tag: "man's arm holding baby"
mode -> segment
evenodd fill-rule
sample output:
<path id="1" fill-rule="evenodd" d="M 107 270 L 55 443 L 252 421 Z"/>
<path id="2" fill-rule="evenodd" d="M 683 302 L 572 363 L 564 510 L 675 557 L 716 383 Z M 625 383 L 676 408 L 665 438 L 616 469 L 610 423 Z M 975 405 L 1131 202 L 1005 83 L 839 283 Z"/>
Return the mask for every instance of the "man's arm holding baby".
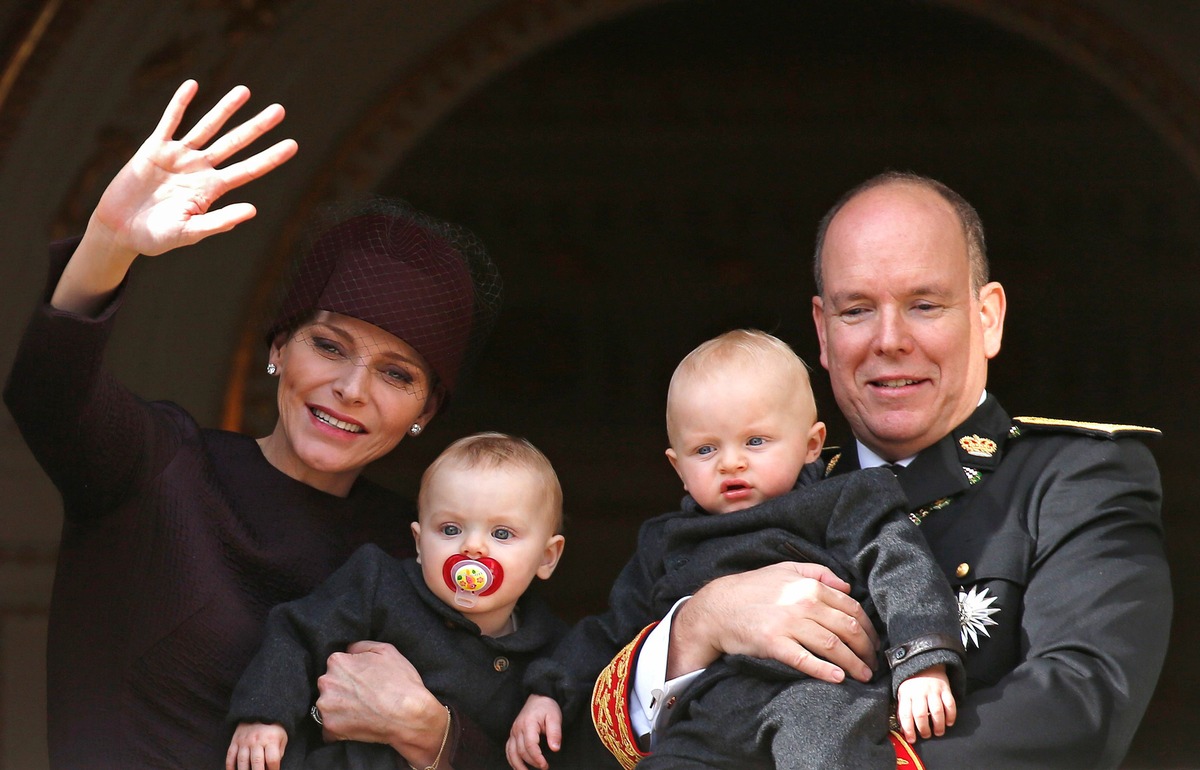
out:
<path id="1" fill-rule="evenodd" d="M 783 562 L 751 571 L 719 578 L 707 584 L 675 612 L 669 629 L 670 639 L 665 671 L 668 680 L 705 668 L 723 654 L 739 654 L 779 660 L 812 677 L 834 683 L 842 681 L 847 675 L 864 682 L 871 678 L 879 638 L 861 606 L 848 595 L 849 585 L 823 565 Z"/>
<path id="2" fill-rule="evenodd" d="M 861 606 L 847 594 L 850 586 L 822 565 L 785 562 L 712 580 L 655 626 L 643 630 L 599 675 L 592 705 L 595 717 L 609 729 L 601 730 L 601 740 L 617 757 L 645 756 L 647 746 L 637 738 L 649 734 L 659 713 L 659 704 L 670 703 L 673 689 L 685 687 L 691 677 L 724 654 L 743 654 L 763 658 L 778 658 L 810 676 L 837 683 L 848 675 L 861 681 L 870 680 L 879 642 L 877 635 Z"/>

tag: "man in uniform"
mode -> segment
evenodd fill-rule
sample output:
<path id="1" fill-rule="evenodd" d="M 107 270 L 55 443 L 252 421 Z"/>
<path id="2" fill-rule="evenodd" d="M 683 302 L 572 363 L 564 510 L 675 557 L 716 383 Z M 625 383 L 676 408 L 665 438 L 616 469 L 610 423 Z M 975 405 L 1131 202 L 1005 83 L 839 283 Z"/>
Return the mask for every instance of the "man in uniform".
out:
<path id="1" fill-rule="evenodd" d="M 844 196 L 820 223 L 814 265 L 818 292 L 812 313 L 835 395 L 857 441 L 827 461 L 825 475 L 891 463 L 909 497 L 914 525 L 920 527 L 959 598 L 962 640 L 967 649 L 968 694 L 946 736 L 897 747 L 900 762 L 938 768 L 997 767 L 1116 767 L 1123 758 L 1153 691 L 1167 647 L 1172 598 L 1160 527 L 1160 482 L 1155 462 L 1137 436 L 1158 433 L 1144 428 L 1009 417 L 986 387 L 987 364 L 1000 350 L 1006 304 L 1003 286 L 989 281 L 982 226 L 972 206 L 943 184 L 916 175 L 889 173 L 870 180 Z M 833 575 L 812 565 L 778 565 L 714 581 L 633 642 L 599 679 L 592 709 L 602 741 L 629 767 L 643 754 L 652 725 L 666 723 L 692 675 L 724 652 L 776 658 L 821 679 L 870 678 L 876 641 L 865 616 Z"/>

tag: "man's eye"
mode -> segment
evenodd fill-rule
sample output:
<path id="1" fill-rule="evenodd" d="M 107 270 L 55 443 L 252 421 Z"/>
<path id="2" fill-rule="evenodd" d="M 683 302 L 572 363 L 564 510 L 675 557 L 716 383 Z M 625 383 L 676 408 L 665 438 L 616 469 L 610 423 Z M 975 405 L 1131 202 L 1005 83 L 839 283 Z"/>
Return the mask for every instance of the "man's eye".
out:
<path id="1" fill-rule="evenodd" d="M 461 534 L 461 529 L 457 525 L 451 524 L 446 524 L 441 527 L 442 534 L 446 536 L 456 536 Z"/>
<path id="2" fill-rule="evenodd" d="M 762 446 L 766 443 L 764 438 L 756 436 L 748 439 L 747 445 L 753 447 Z"/>
<path id="3" fill-rule="evenodd" d="M 507 540 L 514 536 L 510 529 L 501 527 L 494 530 L 492 534 L 495 539 L 503 541 Z"/>

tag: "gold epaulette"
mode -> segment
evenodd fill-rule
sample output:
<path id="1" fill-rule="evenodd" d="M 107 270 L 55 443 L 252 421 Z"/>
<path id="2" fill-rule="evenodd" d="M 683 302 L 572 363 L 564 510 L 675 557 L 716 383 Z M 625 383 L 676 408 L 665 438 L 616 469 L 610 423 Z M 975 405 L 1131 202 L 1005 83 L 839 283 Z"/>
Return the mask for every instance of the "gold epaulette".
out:
<path id="1" fill-rule="evenodd" d="M 629 691 L 633 678 L 632 668 L 642 641 L 657 623 L 648 626 L 616 656 L 597 678 L 592 695 L 591 709 L 594 726 L 602 743 L 626 770 L 632 770 L 646 754 L 638 746 L 628 714 Z"/>
<path id="2" fill-rule="evenodd" d="M 1017 435 L 1026 428 L 1032 431 L 1056 431 L 1069 432 L 1104 438 L 1115 438 L 1125 436 L 1159 437 L 1163 433 L 1158 429 L 1144 426 L 1078 421 L 1026 416 L 1012 418 Z"/>

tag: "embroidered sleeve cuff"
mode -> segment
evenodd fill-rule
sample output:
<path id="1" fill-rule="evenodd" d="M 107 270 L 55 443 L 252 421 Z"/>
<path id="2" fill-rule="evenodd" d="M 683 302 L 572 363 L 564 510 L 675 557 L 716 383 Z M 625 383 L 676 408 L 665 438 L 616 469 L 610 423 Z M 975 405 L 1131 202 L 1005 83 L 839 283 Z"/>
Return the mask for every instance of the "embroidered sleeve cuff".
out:
<path id="1" fill-rule="evenodd" d="M 896 755 L 896 767 L 906 770 L 925 770 L 925 767 L 912 745 L 907 743 L 897 731 L 891 730 L 888 736 Z"/>
<path id="2" fill-rule="evenodd" d="M 647 754 L 640 749 L 629 718 L 630 687 L 632 682 L 632 672 L 639 646 L 655 625 L 651 625 L 645 629 L 619 653 L 597 678 L 592 697 L 592 718 L 598 735 L 602 743 L 626 770 L 631 770 Z"/>

